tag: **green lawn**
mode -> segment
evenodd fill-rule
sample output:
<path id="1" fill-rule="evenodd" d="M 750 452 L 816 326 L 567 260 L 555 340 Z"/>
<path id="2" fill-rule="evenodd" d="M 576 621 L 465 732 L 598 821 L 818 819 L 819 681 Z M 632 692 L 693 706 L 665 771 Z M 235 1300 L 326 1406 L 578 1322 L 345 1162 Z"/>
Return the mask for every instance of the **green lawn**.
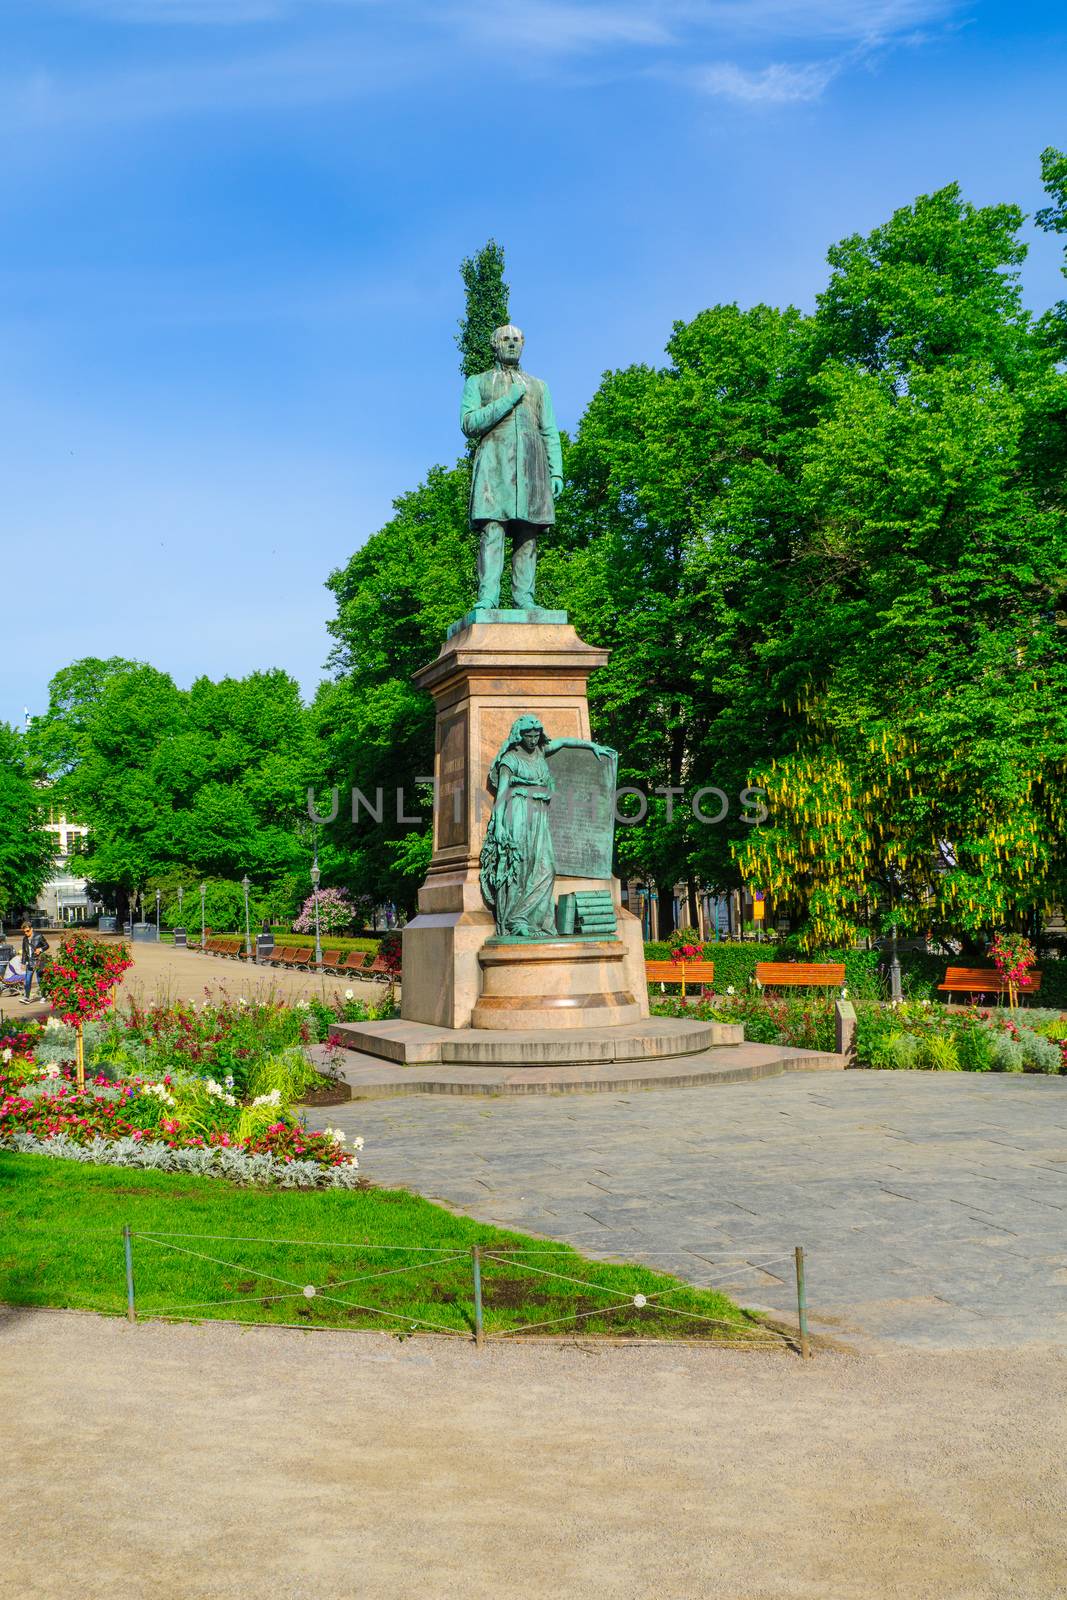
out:
<path id="1" fill-rule="evenodd" d="M 641 1267 L 605 1265 L 550 1243 L 463 1219 L 404 1191 L 259 1191 L 184 1176 L 84 1165 L 38 1156 L 0 1154 L 0 1301 L 123 1314 L 126 1304 L 122 1227 L 132 1226 L 137 1313 L 316 1326 L 389 1328 L 401 1332 L 428 1327 L 470 1335 L 474 1322 L 471 1246 L 503 1254 L 503 1261 L 482 1255 L 484 1328 L 489 1335 L 541 1323 L 545 1333 L 706 1339 L 726 1342 L 782 1344 L 779 1336 L 721 1294 L 696 1290 Z M 637 1293 L 649 1300 L 643 1308 L 632 1304 Z M 312 1299 L 302 1293 L 306 1284 L 318 1291 Z"/>

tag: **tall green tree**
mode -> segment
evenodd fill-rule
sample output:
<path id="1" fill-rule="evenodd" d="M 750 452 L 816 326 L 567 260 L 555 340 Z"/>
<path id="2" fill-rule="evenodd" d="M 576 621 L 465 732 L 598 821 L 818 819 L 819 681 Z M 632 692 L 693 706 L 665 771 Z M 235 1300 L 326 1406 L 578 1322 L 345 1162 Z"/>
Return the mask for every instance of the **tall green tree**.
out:
<path id="1" fill-rule="evenodd" d="M 465 378 L 493 367 L 494 356 L 491 339 L 493 331 L 509 322 L 509 288 L 503 277 L 505 262 L 503 247 L 491 238 L 482 249 L 462 261 L 460 268 L 466 299 L 464 316 L 460 320 L 456 341 L 461 354 L 460 369 Z"/>
<path id="2" fill-rule="evenodd" d="M 10 916 L 33 904 L 49 876 L 55 854 L 55 839 L 46 829 L 47 809 L 42 791 L 33 781 L 23 737 L 6 723 L 0 723 L 0 912 Z"/>
<path id="3" fill-rule="evenodd" d="M 846 937 L 880 919 L 959 933 L 977 943 L 994 927 L 1031 922 L 1065 893 L 1063 784 L 1067 761 L 1067 658 L 1053 608 L 1067 556 L 1063 471 L 1035 468 L 1034 434 L 1064 402 L 1064 382 L 1019 300 L 1020 214 L 1013 206 L 975 209 L 952 187 L 896 213 L 887 225 L 830 252 L 835 271 L 818 310 L 817 414 L 802 443 L 799 532 L 787 568 L 782 615 L 763 658 L 792 723 L 784 749 L 753 774 L 768 790 L 773 819 L 739 848 L 736 858 L 746 877 L 792 903 L 811 942 Z"/>
<path id="4" fill-rule="evenodd" d="M 319 749 L 296 682 L 282 671 L 257 672 L 242 680 L 199 678 L 188 691 L 179 690 L 168 675 L 148 666 L 96 660 L 72 664 L 54 679 L 50 706 L 36 733 L 35 753 L 56 764 L 65 801 L 90 830 L 84 870 L 106 899 L 127 907 L 132 890 L 217 879 L 234 881 L 247 873 L 260 890 L 290 880 L 306 884 L 311 848 L 305 793 L 319 775 Z"/>

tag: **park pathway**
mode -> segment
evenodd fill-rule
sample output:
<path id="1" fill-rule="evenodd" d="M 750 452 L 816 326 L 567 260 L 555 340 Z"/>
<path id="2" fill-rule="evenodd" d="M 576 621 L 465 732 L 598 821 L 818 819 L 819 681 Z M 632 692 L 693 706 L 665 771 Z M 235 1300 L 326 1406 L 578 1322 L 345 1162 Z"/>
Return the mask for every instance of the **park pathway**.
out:
<path id="1" fill-rule="evenodd" d="M 855 1071 L 817 1076 L 798 1072 L 752 1084 L 636 1093 L 523 1099 L 423 1096 L 352 1103 L 329 1113 L 330 1122 L 367 1138 L 362 1169 L 376 1184 L 405 1187 L 477 1217 L 571 1243 L 590 1253 L 647 1262 L 700 1284 L 721 1286 L 745 1303 L 793 1315 L 792 1248 L 806 1247 L 812 1326 L 856 1346 L 884 1340 L 928 1349 L 1016 1345 L 1031 1339 L 1067 1347 L 1067 1080 L 1039 1077 Z"/>

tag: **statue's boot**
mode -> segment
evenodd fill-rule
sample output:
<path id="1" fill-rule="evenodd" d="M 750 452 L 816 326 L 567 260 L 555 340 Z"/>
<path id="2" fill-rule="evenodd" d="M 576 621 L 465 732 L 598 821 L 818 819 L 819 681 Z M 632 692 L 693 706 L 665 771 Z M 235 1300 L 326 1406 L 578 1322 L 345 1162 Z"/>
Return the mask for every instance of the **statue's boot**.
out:
<path id="1" fill-rule="evenodd" d="M 536 605 L 534 595 L 537 560 L 537 542 L 535 533 L 530 533 L 526 537 L 516 538 L 513 544 L 511 581 L 512 585 L 513 605 L 516 609 L 534 609 Z"/>
<path id="2" fill-rule="evenodd" d="M 478 557 L 478 594 L 474 609 L 478 611 L 498 609 L 500 604 L 500 593 L 504 559 L 505 533 L 503 525 L 496 521 L 487 521 L 481 528 Z"/>

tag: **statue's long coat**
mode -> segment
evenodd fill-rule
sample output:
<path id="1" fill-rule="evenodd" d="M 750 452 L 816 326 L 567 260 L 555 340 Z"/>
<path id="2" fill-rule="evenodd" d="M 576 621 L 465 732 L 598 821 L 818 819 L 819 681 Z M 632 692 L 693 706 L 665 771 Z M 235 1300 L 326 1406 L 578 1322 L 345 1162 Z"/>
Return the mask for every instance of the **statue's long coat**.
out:
<path id="1" fill-rule="evenodd" d="M 537 525 L 552 525 L 555 520 L 550 478 L 562 476 L 562 457 L 559 435 L 548 385 L 523 371 L 520 375 L 526 386 L 526 396 L 513 408 L 507 398 L 514 384 L 513 369 L 499 367 L 467 379 L 462 399 L 461 426 L 467 438 L 479 440 L 473 463 L 469 518 L 475 524 L 489 520 L 521 521 Z"/>

